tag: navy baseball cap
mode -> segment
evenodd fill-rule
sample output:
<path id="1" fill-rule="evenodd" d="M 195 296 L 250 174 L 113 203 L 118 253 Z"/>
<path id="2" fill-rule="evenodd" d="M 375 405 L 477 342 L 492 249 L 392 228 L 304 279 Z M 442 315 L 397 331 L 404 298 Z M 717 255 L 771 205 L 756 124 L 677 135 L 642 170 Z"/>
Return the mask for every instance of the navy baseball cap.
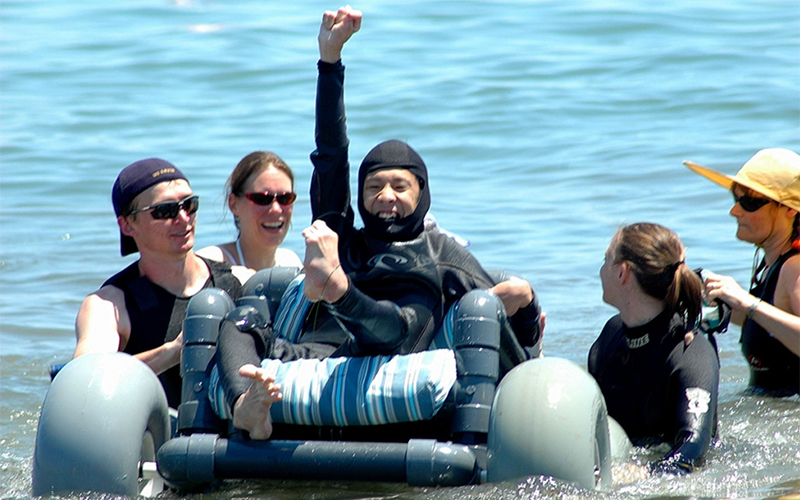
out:
<path id="1" fill-rule="evenodd" d="M 150 158 L 137 161 L 124 168 L 117 177 L 112 189 L 112 201 L 117 217 L 125 215 L 130 211 L 130 206 L 136 196 L 152 186 L 159 183 L 181 179 L 189 182 L 179 169 L 172 164 L 162 159 L 156 158 Z M 138 251 L 138 247 L 132 237 L 120 233 L 121 239 L 121 255 L 125 256 Z"/>

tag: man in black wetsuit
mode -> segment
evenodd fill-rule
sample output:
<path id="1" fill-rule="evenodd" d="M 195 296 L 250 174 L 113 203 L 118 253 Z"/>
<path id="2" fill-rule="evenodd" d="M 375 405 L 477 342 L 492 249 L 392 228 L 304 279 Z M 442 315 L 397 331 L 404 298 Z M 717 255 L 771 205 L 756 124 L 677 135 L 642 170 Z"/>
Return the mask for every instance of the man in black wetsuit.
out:
<path id="1" fill-rule="evenodd" d="M 470 289 L 490 289 L 502 300 L 520 345 L 527 347 L 537 345 L 540 338 L 540 310 L 533 290 L 526 281 L 514 278 L 497 284 L 470 253 L 449 236 L 437 231 L 424 231 L 424 218 L 430 205 L 427 170 L 422 158 L 408 145 L 399 141 L 384 141 L 367 154 L 358 172 L 358 207 L 365 228 L 356 231 L 351 204 L 348 153 L 343 94 L 344 67 L 341 62 L 341 47 L 360 27 L 361 13 L 348 7 L 324 15 L 319 37 L 320 56 L 316 114 L 316 149 L 311 155 L 314 171 L 311 183 L 311 200 L 314 223 L 302 233 L 306 240 L 304 295 L 315 304 L 306 321 L 299 353 L 277 341 L 277 351 L 267 352 L 265 356 L 287 360 L 305 356 L 403 354 L 427 349 L 442 325 L 445 312 Z M 221 379 L 236 427 L 249 431 L 251 437 L 265 439 L 272 433 L 268 415 L 270 404 L 280 397 L 273 380 L 263 375 L 255 348 L 229 349 L 228 337 L 223 326 L 219 352 Z M 247 341 L 246 335 L 237 339 Z"/>
<path id="2" fill-rule="evenodd" d="M 112 199 L 121 235 L 121 255 L 140 252 L 140 259 L 106 281 L 100 289 L 86 297 L 79 310 L 76 322 L 77 342 L 73 358 L 89 353 L 122 351 L 133 355 L 147 364 L 159 377 L 166 392 L 169 405 L 175 409 L 181 403 L 181 381 L 178 366 L 182 344 L 182 325 L 189 299 L 203 288 L 214 287 L 224 289 L 233 299 L 238 296 L 241 284 L 252 272 L 244 268 L 237 268 L 235 277 L 229 265 L 200 258 L 192 250 L 199 202 L 183 173 L 170 163 L 157 157 L 134 162 L 121 171 L 113 187 Z"/>

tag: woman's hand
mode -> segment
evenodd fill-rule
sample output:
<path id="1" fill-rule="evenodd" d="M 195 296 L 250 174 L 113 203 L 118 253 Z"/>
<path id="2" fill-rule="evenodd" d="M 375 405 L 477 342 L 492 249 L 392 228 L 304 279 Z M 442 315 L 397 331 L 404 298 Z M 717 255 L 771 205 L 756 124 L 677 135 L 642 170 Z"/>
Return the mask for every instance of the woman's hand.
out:
<path id="1" fill-rule="evenodd" d="M 746 312 L 757 299 L 742 288 L 732 277 L 720 275 L 709 271 L 704 271 L 706 293 L 709 299 L 717 299 L 721 300 L 727 304 L 735 311 L 742 312 Z"/>

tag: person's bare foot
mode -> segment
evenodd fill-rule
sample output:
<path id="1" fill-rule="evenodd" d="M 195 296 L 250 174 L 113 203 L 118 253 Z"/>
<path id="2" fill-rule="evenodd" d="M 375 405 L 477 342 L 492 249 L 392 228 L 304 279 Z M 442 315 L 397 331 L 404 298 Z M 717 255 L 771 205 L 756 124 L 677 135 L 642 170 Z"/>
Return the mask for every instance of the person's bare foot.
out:
<path id="1" fill-rule="evenodd" d="M 244 377 L 251 378 L 252 382 L 247 392 L 238 398 L 233 409 L 233 423 L 236 428 L 248 431 L 252 440 L 266 440 L 272 435 L 272 423 L 270 415 L 270 408 L 273 403 L 282 399 L 282 394 L 280 390 L 280 384 L 275 383 L 275 378 L 267 375 L 263 369 L 251 364 L 246 364 L 239 369 L 239 374 Z"/>

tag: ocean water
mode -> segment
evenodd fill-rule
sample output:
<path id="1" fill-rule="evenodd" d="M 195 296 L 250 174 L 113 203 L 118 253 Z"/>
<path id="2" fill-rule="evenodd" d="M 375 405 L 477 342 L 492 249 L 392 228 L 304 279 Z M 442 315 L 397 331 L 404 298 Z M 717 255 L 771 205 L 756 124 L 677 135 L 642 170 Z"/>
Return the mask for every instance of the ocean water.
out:
<path id="1" fill-rule="evenodd" d="M 372 0 L 353 6 L 364 11 L 364 25 L 344 49 L 348 121 L 354 165 L 377 142 L 391 138 L 405 139 L 419 151 L 430 168 L 433 213 L 442 226 L 471 241 L 470 248 L 487 268 L 512 270 L 532 282 L 548 315 L 544 353 L 584 364 L 590 344 L 614 310 L 602 302 L 598 272 L 607 243 L 619 224 L 654 221 L 677 230 L 688 248 L 688 264 L 735 276 L 743 284 L 749 279 L 754 248 L 735 240 L 729 193 L 683 168 L 685 158 L 732 174 L 761 147 L 800 149 L 800 4 L 796 1 L 473 1 Z M 199 247 L 230 240 L 235 233 L 230 216 L 223 211 L 223 182 L 240 158 L 256 149 L 274 150 L 295 169 L 299 196 L 287 245 L 302 255 L 301 231 L 309 222 L 308 193 L 319 21 L 323 11 L 339 5 L 308 0 L 280 3 L 246 0 L 136 0 L 63 2 L 42 0 L 4 0 L 0 6 L 0 499 L 29 499 L 32 454 L 39 411 L 48 386 L 47 365 L 69 359 L 74 345 L 73 320 L 82 299 L 134 258 L 119 258 L 117 230 L 110 201 L 110 187 L 120 168 L 143 157 L 160 156 L 185 171 L 202 200 L 196 241 Z M 590 492 L 547 478 L 452 489 L 423 489 L 381 484 L 265 482 L 231 482 L 202 498 L 282 499 L 297 498 L 487 499 L 796 498 L 800 495 L 800 400 L 744 396 L 747 374 L 735 327 L 719 338 L 721 363 L 720 440 L 704 470 L 686 477 L 621 478 L 609 492 Z"/>

